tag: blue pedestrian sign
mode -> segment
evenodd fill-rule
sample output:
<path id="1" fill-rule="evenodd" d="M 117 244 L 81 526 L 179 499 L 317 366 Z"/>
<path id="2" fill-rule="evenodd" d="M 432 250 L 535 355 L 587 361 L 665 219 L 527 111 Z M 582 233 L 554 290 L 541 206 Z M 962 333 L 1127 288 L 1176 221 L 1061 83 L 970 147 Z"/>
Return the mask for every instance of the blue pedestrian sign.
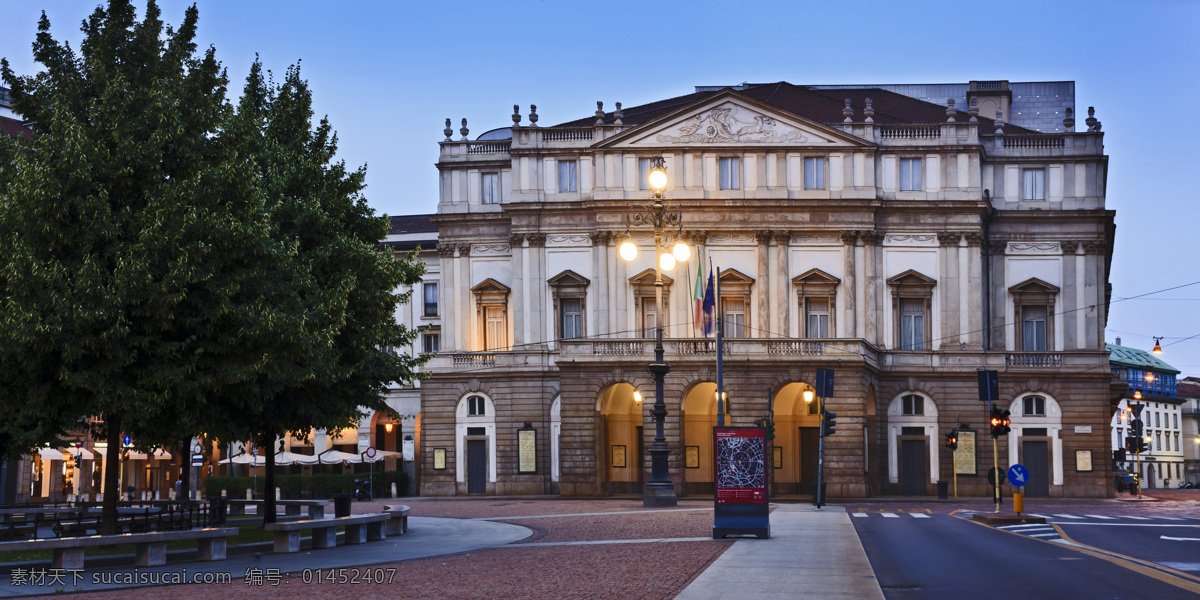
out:
<path id="1" fill-rule="evenodd" d="M 1026 467 L 1020 464 L 1013 464 L 1007 472 L 1008 481 L 1015 487 L 1022 487 L 1026 485 L 1029 479 L 1029 473 Z"/>

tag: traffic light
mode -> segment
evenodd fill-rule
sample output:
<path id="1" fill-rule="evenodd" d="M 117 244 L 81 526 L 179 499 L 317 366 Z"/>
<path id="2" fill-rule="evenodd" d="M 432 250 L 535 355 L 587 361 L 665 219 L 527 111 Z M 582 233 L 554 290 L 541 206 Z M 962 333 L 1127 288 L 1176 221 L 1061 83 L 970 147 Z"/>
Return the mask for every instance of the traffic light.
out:
<path id="1" fill-rule="evenodd" d="M 1134 436 L 1126 436 L 1125 439 L 1125 443 L 1124 448 L 1125 452 L 1132 454 L 1137 452 L 1139 447 L 1137 442 L 1138 438 Z"/>
<path id="2" fill-rule="evenodd" d="M 1131 430 L 1133 437 L 1141 438 L 1143 434 L 1143 421 L 1139 418 L 1135 418 L 1131 423 Z"/>
<path id="3" fill-rule="evenodd" d="M 1126 461 L 1126 450 L 1123 448 L 1119 448 L 1113 451 L 1113 459 L 1114 463 L 1121 463 Z"/>
<path id="4" fill-rule="evenodd" d="M 990 422 L 991 428 L 991 433 L 992 437 L 1000 437 L 1008 434 L 1011 430 L 1010 426 L 1011 421 L 1010 416 L 1010 411 L 1001 409 L 997 407 L 992 407 Z"/>
<path id="5" fill-rule="evenodd" d="M 828 436 L 836 433 L 836 421 L 837 413 L 829 411 L 823 411 L 822 416 L 822 436 Z"/>
<path id="6" fill-rule="evenodd" d="M 124 450 L 121 457 L 123 461 L 128 461 L 130 458 L 130 451 L 128 450 Z"/>
<path id="7" fill-rule="evenodd" d="M 958 443 L 958 429 L 954 429 L 947 433 L 946 436 L 947 439 L 946 444 L 947 448 L 952 451 L 956 451 Z"/>
<path id="8" fill-rule="evenodd" d="M 1138 447 L 1138 452 L 1143 454 L 1148 452 L 1150 448 L 1148 440 L 1142 437 L 1137 438 L 1139 449 Z"/>

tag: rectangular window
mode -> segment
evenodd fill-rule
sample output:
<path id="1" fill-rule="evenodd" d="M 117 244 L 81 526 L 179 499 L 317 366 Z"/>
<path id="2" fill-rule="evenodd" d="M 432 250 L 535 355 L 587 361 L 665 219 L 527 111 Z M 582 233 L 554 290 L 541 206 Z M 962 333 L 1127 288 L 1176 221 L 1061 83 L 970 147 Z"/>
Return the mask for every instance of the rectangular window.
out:
<path id="1" fill-rule="evenodd" d="M 720 174 L 720 189 L 725 190 L 740 189 L 740 159 L 736 158 L 719 158 Z"/>
<path id="2" fill-rule="evenodd" d="M 581 300 L 577 299 L 562 299 L 560 302 L 562 317 L 561 330 L 563 339 L 574 339 L 582 337 L 582 319 Z"/>
<path id="3" fill-rule="evenodd" d="M 1156 412 L 1154 413 L 1155 423 L 1155 427 L 1161 427 L 1160 418 L 1160 413 Z"/>
<path id="4" fill-rule="evenodd" d="M 722 299 L 722 304 L 724 311 L 723 336 L 727 338 L 741 338 L 746 337 L 745 332 L 745 299 L 740 298 L 726 298 Z"/>
<path id="5" fill-rule="evenodd" d="M 651 297 L 645 297 L 641 299 L 642 309 L 643 337 L 650 338 L 656 337 L 656 329 L 657 325 L 656 312 L 656 299 Z"/>
<path id="6" fill-rule="evenodd" d="M 1022 341 L 1023 351 L 1047 351 L 1047 306 L 1022 306 Z"/>
<path id="7" fill-rule="evenodd" d="M 472 396 L 468 398 L 468 416 L 485 416 L 485 405 L 484 398 L 480 396 Z M 474 433 L 469 432 L 468 435 L 484 435 L 484 432 Z"/>
<path id="8" fill-rule="evenodd" d="M 900 350 L 923 350 L 925 346 L 924 307 L 924 302 L 920 300 L 901 300 L 900 313 L 900 338 Z"/>
<path id="9" fill-rule="evenodd" d="M 807 315 L 806 319 L 807 323 L 806 334 L 806 338 L 823 339 L 829 337 L 829 301 L 826 299 L 807 299 Z"/>
<path id="10" fill-rule="evenodd" d="M 423 316 L 428 317 L 434 317 L 438 316 L 438 284 L 435 282 L 427 282 L 423 284 Z"/>
<path id="11" fill-rule="evenodd" d="M 482 173 L 482 179 L 481 200 L 482 204 L 496 204 L 500 203 L 499 173 Z"/>
<path id="12" fill-rule="evenodd" d="M 824 158 L 811 158 L 805 158 L 805 189 L 813 190 L 816 189 L 825 189 L 825 162 Z"/>
<path id="13" fill-rule="evenodd" d="M 1180 433 L 1176 431 L 1174 435 L 1175 439 L 1175 451 L 1181 451 L 1180 440 Z"/>
<path id="14" fill-rule="evenodd" d="M 1161 435 L 1161 432 L 1156 432 L 1155 435 L 1156 446 L 1156 450 L 1162 451 Z"/>
<path id="15" fill-rule="evenodd" d="M 1045 169 L 1025 169 L 1022 171 L 1023 181 L 1023 191 L 1022 198 L 1025 200 L 1045 200 Z"/>
<path id="16" fill-rule="evenodd" d="M 559 192 L 573 192 L 577 191 L 577 161 L 558 161 L 558 174 Z"/>
<path id="17" fill-rule="evenodd" d="M 436 353 L 440 351 L 440 333 L 426 333 L 422 335 L 422 350 L 426 353 Z"/>
<path id="18" fill-rule="evenodd" d="M 648 181 L 649 174 L 651 167 L 651 159 L 645 158 L 639 158 L 639 190 L 648 190 L 650 189 Z"/>
<path id="19" fill-rule="evenodd" d="M 1024 398 L 1024 416 L 1045 416 L 1045 402 L 1043 397 L 1037 396 L 1028 396 Z"/>
<path id="20" fill-rule="evenodd" d="M 918 191 L 922 190 L 921 177 L 921 171 L 922 159 L 900 159 L 900 191 Z"/>
<path id="21" fill-rule="evenodd" d="M 902 414 L 908 416 L 919 416 L 924 415 L 924 398 L 916 395 L 907 395 L 902 398 Z"/>
<path id="22" fill-rule="evenodd" d="M 1173 414 L 1174 428 L 1178 429 L 1179 427 L 1179 415 L 1180 414 L 1177 413 Z"/>
<path id="23" fill-rule="evenodd" d="M 504 350 L 507 346 L 506 340 L 507 328 L 504 306 L 487 306 L 485 309 L 485 319 L 484 344 L 485 350 L 490 351 Z"/>

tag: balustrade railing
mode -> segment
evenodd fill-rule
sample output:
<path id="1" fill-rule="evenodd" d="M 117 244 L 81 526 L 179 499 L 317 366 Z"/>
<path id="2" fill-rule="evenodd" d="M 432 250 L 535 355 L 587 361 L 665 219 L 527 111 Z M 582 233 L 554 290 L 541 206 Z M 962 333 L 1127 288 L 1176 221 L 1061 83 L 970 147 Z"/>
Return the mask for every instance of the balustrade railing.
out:
<path id="1" fill-rule="evenodd" d="M 1003 136 L 1003 144 L 1005 148 L 1021 148 L 1046 149 L 1065 148 L 1065 137 L 1053 135 L 1023 136 L 1010 136 Z"/>
<path id="2" fill-rule="evenodd" d="M 1030 367 L 1034 368 L 1051 367 L 1061 367 L 1063 364 L 1063 355 L 1059 353 L 1029 352 L 1024 352 L 1020 353 L 1006 353 L 1006 365 L 1012 367 Z"/>
<path id="3" fill-rule="evenodd" d="M 644 350 L 644 346 L 642 341 L 594 341 L 592 345 L 593 354 L 600 356 L 638 356 L 643 354 Z"/>
<path id="4" fill-rule="evenodd" d="M 542 142 L 565 141 L 587 141 L 593 139 L 594 128 L 550 128 L 542 130 Z"/>
<path id="5" fill-rule="evenodd" d="M 506 140 L 502 141 L 492 141 L 472 142 L 468 144 L 467 150 L 467 154 L 485 154 L 508 153 L 511 148 L 511 140 Z"/>
<path id="6" fill-rule="evenodd" d="M 822 342 L 788 340 L 766 341 L 766 350 L 768 355 L 805 356 L 818 355 L 822 355 L 824 350 L 824 345 Z"/>
<path id="7" fill-rule="evenodd" d="M 495 365 L 495 353 L 465 353 L 463 354 L 452 354 L 452 363 L 454 367 L 491 367 Z"/>
<path id="8" fill-rule="evenodd" d="M 883 139 L 917 139 L 940 138 L 941 134 L 941 130 L 940 126 L 920 125 L 891 125 L 878 127 L 879 136 Z"/>

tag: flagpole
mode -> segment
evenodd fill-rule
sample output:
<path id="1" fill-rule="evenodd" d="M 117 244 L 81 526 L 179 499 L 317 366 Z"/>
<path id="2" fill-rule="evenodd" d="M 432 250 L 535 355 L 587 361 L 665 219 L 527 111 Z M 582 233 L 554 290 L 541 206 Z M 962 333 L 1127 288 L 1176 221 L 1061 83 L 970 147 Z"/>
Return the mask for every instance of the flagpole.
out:
<path id="1" fill-rule="evenodd" d="M 716 307 L 714 311 L 717 319 L 716 340 L 717 392 L 717 420 L 718 426 L 725 426 L 725 409 L 724 405 L 725 401 L 723 383 L 723 322 L 719 292 L 720 269 L 716 267 L 715 274 L 715 283 L 716 291 L 715 295 Z"/>

